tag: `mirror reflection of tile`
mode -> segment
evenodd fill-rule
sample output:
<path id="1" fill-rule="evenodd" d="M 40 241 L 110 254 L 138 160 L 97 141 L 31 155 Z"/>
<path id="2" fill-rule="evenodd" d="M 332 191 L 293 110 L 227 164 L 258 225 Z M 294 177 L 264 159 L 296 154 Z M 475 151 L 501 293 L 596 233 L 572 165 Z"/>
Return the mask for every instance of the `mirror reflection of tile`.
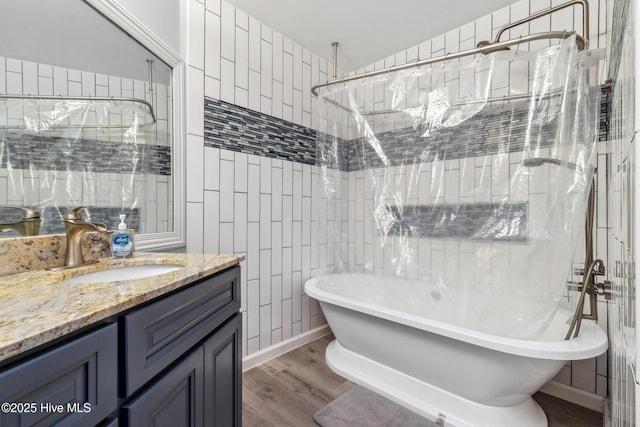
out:
<path id="1" fill-rule="evenodd" d="M 5 135 L 0 137 L 0 148 L 2 149 L 0 160 L 0 168 L 5 169 L 9 166 L 13 169 L 21 169 L 59 171 L 79 171 L 93 173 L 147 174 L 171 176 L 171 147 L 148 144 L 126 144 L 110 141 L 82 139 L 77 140 L 58 137 L 47 137 L 27 135 L 13 136 Z M 2 138 L 7 140 L 6 144 L 1 143 Z"/>
<path id="2" fill-rule="evenodd" d="M 90 218 L 86 218 L 87 221 L 106 224 L 109 230 L 116 230 L 119 222 L 119 214 L 125 213 L 128 228 L 139 232 L 141 220 L 141 213 L 139 208 L 127 208 L 107 206 L 90 207 Z M 42 220 L 39 235 L 55 234 L 65 234 L 65 227 L 62 221 L 68 210 L 76 206 L 57 206 L 55 207 L 46 207 L 40 211 Z M 9 224 L 19 222 L 23 214 L 19 210 L 0 206 L 0 224 Z M 18 234 L 14 232 L 7 232 L 5 236 L 0 237 L 18 237 Z M 39 210 L 38 206 L 31 206 L 30 209 Z"/>

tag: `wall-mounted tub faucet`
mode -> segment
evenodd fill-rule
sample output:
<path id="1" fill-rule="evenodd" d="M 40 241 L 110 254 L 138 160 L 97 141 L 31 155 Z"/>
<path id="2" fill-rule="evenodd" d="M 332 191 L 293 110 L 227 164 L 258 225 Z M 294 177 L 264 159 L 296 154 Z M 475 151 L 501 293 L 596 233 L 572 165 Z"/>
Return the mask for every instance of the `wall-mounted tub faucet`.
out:
<path id="1" fill-rule="evenodd" d="M 34 236 L 39 234 L 41 222 L 41 217 L 39 212 L 28 208 L 20 207 L 9 207 L 9 208 L 21 210 L 23 215 L 21 220 L 14 223 L 6 224 L 0 224 L 0 232 L 16 231 L 22 236 Z"/>
<path id="2" fill-rule="evenodd" d="M 82 211 L 89 208 L 88 206 L 81 206 L 69 210 L 66 217 L 63 221 L 65 225 L 67 246 L 65 256 L 64 267 L 71 267 L 94 263 L 92 262 L 85 262 L 82 255 L 81 246 L 81 240 L 83 235 L 89 231 L 107 231 L 107 225 L 100 223 L 94 223 L 83 220 L 81 215 Z"/>
<path id="3" fill-rule="evenodd" d="M 594 174 L 591 180 L 587 204 L 585 228 L 585 260 L 584 267 L 580 272 L 583 278 L 580 288 L 581 294 L 569 330 L 565 338 L 567 340 L 573 337 L 577 337 L 580 329 L 582 319 L 591 319 L 597 321 L 598 317 L 597 310 L 597 294 L 602 293 L 608 300 L 610 297 L 610 286 L 606 281 L 600 284 L 596 283 L 595 276 L 605 275 L 605 266 L 603 261 L 599 259 L 594 260 L 593 253 L 593 231 L 595 207 L 595 173 L 598 169 L 594 168 Z M 582 171 L 583 167 L 574 163 L 551 158 L 529 158 L 522 161 L 523 167 L 537 167 L 546 164 L 552 164 L 573 170 Z M 583 309 L 585 293 L 589 293 L 589 298 L 590 314 L 584 314 Z"/>

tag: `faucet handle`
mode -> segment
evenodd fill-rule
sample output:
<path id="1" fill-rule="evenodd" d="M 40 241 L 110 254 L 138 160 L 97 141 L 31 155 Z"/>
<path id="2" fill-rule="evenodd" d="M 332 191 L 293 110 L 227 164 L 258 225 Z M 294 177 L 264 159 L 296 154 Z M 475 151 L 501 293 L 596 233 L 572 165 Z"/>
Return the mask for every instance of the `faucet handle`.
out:
<path id="1" fill-rule="evenodd" d="M 92 206 L 82 206 L 78 207 L 70 208 L 66 216 L 66 219 L 71 220 L 82 220 L 82 216 L 81 214 L 82 210 L 94 207 Z"/>
<path id="2" fill-rule="evenodd" d="M 40 219 L 40 212 L 32 209 L 18 206 L 7 206 L 7 208 L 22 210 L 23 214 L 22 220 L 36 219 Z"/>
<path id="3" fill-rule="evenodd" d="M 104 223 L 95 222 L 91 224 L 95 225 L 94 226 L 96 231 L 108 231 L 108 226 Z"/>

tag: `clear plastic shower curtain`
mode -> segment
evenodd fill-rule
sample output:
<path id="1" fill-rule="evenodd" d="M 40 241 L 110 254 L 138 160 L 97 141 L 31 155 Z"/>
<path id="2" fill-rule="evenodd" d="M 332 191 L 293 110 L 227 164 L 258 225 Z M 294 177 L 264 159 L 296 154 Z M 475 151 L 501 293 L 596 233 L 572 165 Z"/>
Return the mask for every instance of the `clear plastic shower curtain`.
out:
<path id="1" fill-rule="evenodd" d="M 86 220 L 105 223 L 112 229 L 117 228 L 119 213 L 126 213 L 129 226 L 143 233 L 140 210 L 141 194 L 145 184 L 143 173 L 147 170 L 155 152 L 150 152 L 148 144 L 155 141 L 155 120 L 148 105 L 132 100 L 51 97 L 47 98 L 8 97 L 0 99 L 0 223 L 13 224 L 22 218 L 21 208 L 33 209 L 41 214 L 40 234 L 55 234 L 64 233 L 63 219 L 70 208 L 84 205 L 92 208 L 90 213 L 83 211 Z M 22 234 L 7 227 L 0 237 L 18 237 Z"/>
<path id="2" fill-rule="evenodd" d="M 447 63 L 440 63 L 336 85 L 320 91 L 322 118 L 317 144 L 317 162 L 321 173 L 317 189 L 329 207 L 318 214 L 321 239 L 315 243 L 323 272 L 361 272 L 420 280 L 432 291 L 414 297 L 429 309 L 427 317 L 501 336 L 534 339 L 542 335 L 559 304 L 584 225 L 587 196 L 594 171 L 592 166 L 598 123 L 599 90 L 596 79 L 599 52 L 577 52 L 573 37 L 556 46 L 533 52 L 503 51 Z M 505 96 L 528 93 L 529 97 L 495 100 Z"/>

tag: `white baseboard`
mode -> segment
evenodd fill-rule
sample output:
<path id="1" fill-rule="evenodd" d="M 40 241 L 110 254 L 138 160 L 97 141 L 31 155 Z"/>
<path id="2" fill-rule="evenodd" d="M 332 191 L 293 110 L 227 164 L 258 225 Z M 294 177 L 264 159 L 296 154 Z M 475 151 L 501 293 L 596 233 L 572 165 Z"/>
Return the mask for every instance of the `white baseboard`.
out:
<path id="1" fill-rule="evenodd" d="M 249 355 L 243 358 L 243 372 L 267 361 L 308 343 L 314 340 L 330 333 L 331 331 L 327 324 L 291 338 L 272 346 Z"/>
<path id="2" fill-rule="evenodd" d="M 552 381 L 548 381 L 540 390 L 542 392 L 558 398 L 578 405 L 600 413 L 604 413 L 605 397 L 578 389 L 564 384 Z"/>

